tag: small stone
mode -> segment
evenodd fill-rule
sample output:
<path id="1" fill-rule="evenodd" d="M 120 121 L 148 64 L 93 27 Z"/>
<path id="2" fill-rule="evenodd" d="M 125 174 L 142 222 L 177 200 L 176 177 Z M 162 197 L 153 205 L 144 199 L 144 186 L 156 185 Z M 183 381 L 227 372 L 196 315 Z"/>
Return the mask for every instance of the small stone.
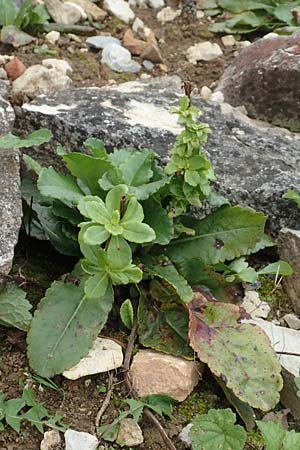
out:
<path id="1" fill-rule="evenodd" d="M 50 43 L 50 44 L 55 45 L 56 43 L 60 38 L 60 33 L 57 31 L 53 31 L 55 30 L 51 31 L 45 35 L 45 40 Z"/>
<path id="2" fill-rule="evenodd" d="M 134 12 L 133 12 L 128 3 L 123 0 L 104 0 L 103 5 L 103 7 L 113 15 L 122 21 L 128 24 L 129 23 L 134 20 L 135 16 Z"/>
<path id="3" fill-rule="evenodd" d="M 87 16 L 82 8 L 74 3 L 68 2 L 63 3 L 59 0 L 45 0 L 44 2 L 49 14 L 55 22 L 67 25 L 72 25 L 77 23 L 87 18 Z"/>
<path id="4" fill-rule="evenodd" d="M 136 17 L 132 25 L 132 30 L 137 33 L 138 31 L 139 33 L 139 30 L 144 28 L 145 24 L 144 23 L 140 18 Z"/>
<path id="5" fill-rule="evenodd" d="M 245 295 L 241 304 L 241 305 L 246 311 L 248 313 L 254 318 L 256 317 L 261 318 L 267 318 L 269 314 L 271 309 L 269 304 L 267 302 L 263 302 L 260 300 L 258 292 L 254 291 L 246 291 Z"/>
<path id="6" fill-rule="evenodd" d="M 119 45 L 121 45 L 121 41 L 118 39 L 110 35 L 99 35 L 97 36 L 93 36 L 86 39 L 86 44 L 93 48 L 98 49 L 103 49 L 109 44 L 113 43 Z"/>
<path id="7" fill-rule="evenodd" d="M 44 436 L 40 446 L 40 450 L 60 450 L 61 440 L 60 433 L 56 430 L 52 430 L 44 433 Z"/>
<path id="8" fill-rule="evenodd" d="M 140 55 L 141 58 L 148 60 L 154 63 L 161 63 L 164 61 L 163 60 L 158 47 L 156 43 L 152 42 L 149 42 L 143 50 Z"/>
<path id="9" fill-rule="evenodd" d="M 246 41 L 237 41 L 237 44 L 241 50 L 242 49 L 250 46 L 253 44 L 249 41 L 245 40 Z"/>
<path id="10" fill-rule="evenodd" d="M 183 428 L 178 437 L 185 445 L 185 446 L 190 447 L 192 446 L 192 442 L 190 437 L 189 434 L 190 431 L 193 425 L 193 424 L 190 423 Z"/>
<path id="11" fill-rule="evenodd" d="M 201 10 L 197 10 L 197 11 L 196 15 L 197 19 L 202 19 L 205 15 L 203 11 Z"/>
<path id="12" fill-rule="evenodd" d="M 8 77 L 7 74 L 6 70 L 2 68 L 0 68 L 0 79 L 3 80 L 7 80 Z"/>
<path id="13" fill-rule="evenodd" d="M 134 7 L 147 7 L 147 0 L 129 0 L 129 6 Z"/>
<path id="14" fill-rule="evenodd" d="M 157 15 L 157 20 L 163 24 L 167 23 L 165 22 L 170 22 L 174 20 L 177 16 L 177 12 L 173 9 L 170 7 L 164 7 Z"/>
<path id="15" fill-rule="evenodd" d="M 82 42 L 81 38 L 77 35 L 72 33 L 68 33 L 67 35 L 70 39 L 71 40 L 80 44 L 82 43 Z"/>
<path id="16" fill-rule="evenodd" d="M 145 68 L 150 71 L 153 70 L 154 66 L 154 65 L 151 61 L 147 60 L 144 60 L 143 63 L 142 63 Z"/>
<path id="17" fill-rule="evenodd" d="M 279 37 L 279 35 L 277 33 L 271 32 L 269 33 L 264 36 L 263 35 L 263 39 L 275 39 Z"/>
<path id="18" fill-rule="evenodd" d="M 236 43 L 236 41 L 233 35 L 228 35 L 221 37 L 221 41 L 225 48 L 226 47 L 231 47 L 235 45 Z"/>
<path id="19" fill-rule="evenodd" d="M 149 80 L 151 77 L 151 75 L 144 73 L 142 75 L 141 73 L 140 79 L 143 80 Z"/>
<path id="20" fill-rule="evenodd" d="M 210 100 L 216 103 L 224 103 L 224 96 L 222 92 L 221 91 L 217 91 L 213 93 L 212 94 L 210 98 Z"/>
<path id="21" fill-rule="evenodd" d="M 133 447 L 142 444 L 144 440 L 143 437 L 142 431 L 140 427 L 132 418 L 126 418 L 121 421 L 117 439 L 116 442 L 121 446 Z"/>
<path id="22" fill-rule="evenodd" d="M 139 56 L 144 51 L 147 46 L 147 42 L 135 38 L 131 29 L 127 29 L 123 37 L 123 46 L 130 51 L 131 54 Z"/>
<path id="23" fill-rule="evenodd" d="M 65 439 L 66 449 L 64 450 L 96 450 L 98 446 L 98 439 L 94 436 L 88 433 L 84 432 L 80 432 L 73 430 L 69 429 L 64 433 Z"/>
<path id="24" fill-rule="evenodd" d="M 148 0 L 148 3 L 151 8 L 156 9 L 161 8 L 165 6 L 165 0 Z"/>
<path id="25" fill-rule="evenodd" d="M 107 16 L 107 12 L 98 7 L 96 4 L 89 0 L 72 0 L 72 3 L 77 5 L 81 7 L 87 15 L 92 17 L 94 21 L 100 21 L 106 17 Z"/>
<path id="26" fill-rule="evenodd" d="M 4 65 L 12 59 L 14 58 L 14 56 L 8 55 L 0 55 L 0 65 Z"/>
<path id="27" fill-rule="evenodd" d="M 9 61 L 5 66 L 5 69 L 7 73 L 9 79 L 14 80 L 16 79 L 24 73 L 26 69 L 25 65 L 22 62 L 18 57 L 15 57 Z"/>
<path id="28" fill-rule="evenodd" d="M 57 71 L 58 75 L 59 76 L 63 76 L 67 75 L 68 72 L 73 72 L 72 68 L 67 61 L 53 58 L 49 58 L 42 61 L 42 65 L 50 69 L 53 68 Z"/>
<path id="29" fill-rule="evenodd" d="M 284 321 L 286 322 L 289 327 L 290 328 L 296 330 L 300 330 L 300 319 L 294 314 L 290 313 L 283 316 Z"/>
<path id="30" fill-rule="evenodd" d="M 96 339 L 92 348 L 87 355 L 80 360 L 75 366 L 63 372 L 63 376 L 71 380 L 75 380 L 85 376 L 109 371 L 120 367 L 123 362 L 123 355 L 121 346 L 114 341 L 109 339 L 97 338 Z"/>
<path id="31" fill-rule="evenodd" d="M 102 53 L 102 57 L 101 62 L 108 65 L 114 71 L 122 73 L 123 72 L 135 73 L 140 71 L 141 65 L 135 61 L 131 59 L 131 55 L 129 51 L 123 47 L 119 45 L 113 43 L 108 45 L 104 49 Z"/>
<path id="32" fill-rule="evenodd" d="M 160 71 L 164 73 L 168 73 L 169 69 L 168 69 L 167 65 L 163 64 L 159 64 L 158 66 Z"/>
<path id="33" fill-rule="evenodd" d="M 223 53 L 221 49 L 218 44 L 209 42 L 210 41 L 205 41 L 207 42 L 202 42 L 188 48 L 186 55 L 189 62 L 195 65 L 197 64 L 197 61 L 201 61 L 202 60 L 206 61 L 210 61 L 215 59 L 222 55 Z"/>
<path id="34" fill-rule="evenodd" d="M 203 99 L 207 101 L 208 100 L 210 99 L 212 95 L 212 91 L 209 87 L 205 86 L 203 86 L 200 91 L 200 95 Z"/>
<path id="35" fill-rule="evenodd" d="M 199 381 L 199 369 L 194 361 L 189 361 L 183 358 L 178 357 L 157 352 L 150 350 L 141 350 L 134 356 L 130 371 L 133 385 L 139 396 L 143 397 L 152 394 L 166 394 L 171 396 L 179 401 L 183 401 L 188 396 Z"/>

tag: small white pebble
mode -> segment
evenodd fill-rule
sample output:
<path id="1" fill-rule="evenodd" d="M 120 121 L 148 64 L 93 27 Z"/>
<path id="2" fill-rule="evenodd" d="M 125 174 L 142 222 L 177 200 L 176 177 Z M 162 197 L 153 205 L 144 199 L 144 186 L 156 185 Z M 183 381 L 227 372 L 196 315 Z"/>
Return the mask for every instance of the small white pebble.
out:
<path id="1" fill-rule="evenodd" d="M 212 95 L 212 91 L 209 87 L 205 86 L 203 86 L 200 91 L 200 95 L 204 100 L 208 100 L 210 99 Z"/>

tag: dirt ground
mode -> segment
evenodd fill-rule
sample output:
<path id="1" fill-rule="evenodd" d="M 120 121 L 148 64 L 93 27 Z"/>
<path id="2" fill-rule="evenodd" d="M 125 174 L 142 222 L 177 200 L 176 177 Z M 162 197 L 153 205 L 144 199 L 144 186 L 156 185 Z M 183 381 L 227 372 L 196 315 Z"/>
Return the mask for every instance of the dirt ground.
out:
<path id="1" fill-rule="evenodd" d="M 156 19 L 157 11 L 150 9 L 137 9 L 137 14 L 155 33 L 159 40 L 165 68 L 157 66 L 150 72 L 144 71 L 152 76 L 177 75 L 186 81 L 190 81 L 199 90 L 204 85 L 212 87 L 222 74 L 225 68 L 233 59 L 236 48 L 224 48 L 219 37 L 212 36 L 207 29 L 209 22 L 206 20 L 189 26 L 178 19 L 162 26 Z M 99 375 L 81 379 L 77 381 L 68 381 L 61 376 L 55 377 L 54 381 L 63 391 L 56 391 L 45 387 L 42 392 L 36 382 L 32 385 L 37 397 L 53 413 L 57 412 L 64 415 L 64 421 L 76 430 L 95 433 L 95 417 L 105 397 L 105 393 L 99 393 L 97 387 L 107 383 L 107 374 Z M 48 45 L 50 50 L 57 51 L 55 56 L 41 55 L 34 53 L 34 48 L 45 43 L 41 36 L 34 44 L 15 50 L 8 46 L 0 45 L 0 54 L 15 54 L 28 67 L 48 57 L 62 58 L 69 62 L 73 69 L 72 77 L 75 86 L 102 86 L 114 80 L 119 83 L 137 78 L 142 74 L 118 74 L 101 65 L 99 51 L 81 52 L 82 44 L 71 40 L 68 36 L 62 37 L 58 45 Z M 39 244 L 38 249 L 26 249 L 22 243 L 18 248 L 13 272 L 17 273 L 20 269 L 25 278 L 31 280 L 24 287 L 29 293 L 29 299 L 35 305 L 51 281 L 69 270 L 74 261 L 63 259 L 48 247 Z M 4 391 L 9 399 L 22 395 L 21 383 L 32 382 L 25 351 L 25 335 L 2 329 L 0 333 L 1 356 L 0 363 L 0 390 Z M 192 397 L 194 404 L 190 399 L 175 408 L 174 419 L 164 423 L 169 436 L 173 438 L 177 449 L 184 449 L 176 438 L 182 428 L 194 414 L 201 412 L 205 413 L 211 407 L 229 406 L 215 383 L 206 384 L 201 382 L 197 387 Z M 0 450 L 39 450 L 42 435 L 31 426 L 24 423 L 19 436 L 8 427 L 0 435 Z M 194 67 L 186 60 L 186 51 L 191 45 L 208 39 L 219 44 L 224 52 L 223 56 L 212 62 L 200 62 Z M 109 423 L 118 415 L 119 409 L 123 409 L 122 398 L 126 398 L 128 394 L 119 377 L 115 374 L 113 399 L 103 417 L 102 423 Z M 142 421 L 145 443 L 137 448 L 143 450 L 163 450 L 165 447 L 158 434 L 147 422 Z M 106 17 L 98 34 L 107 33 L 121 39 L 127 26 L 112 17 Z M 119 340 L 123 338 L 123 346 L 127 345 L 125 336 L 118 336 Z M 174 6 L 175 2 L 169 1 L 168 6 Z M 116 445 L 106 448 L 117 449 Z M 256 448 L 251 445 L 247 448 Z M 85 38 L 81 37 L 83 43 Z"/>

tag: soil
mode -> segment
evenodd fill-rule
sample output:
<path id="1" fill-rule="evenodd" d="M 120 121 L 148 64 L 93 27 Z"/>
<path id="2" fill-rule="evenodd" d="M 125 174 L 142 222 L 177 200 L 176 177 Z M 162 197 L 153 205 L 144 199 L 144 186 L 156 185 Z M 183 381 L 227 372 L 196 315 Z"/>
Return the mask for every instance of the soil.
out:
<path id="1" fill-rule="evenodd" d="M 37 398 L 53 414 L 58 413 L 64 415 L 64 422 L 79 431 L 95 433 L 95 417 L 105 398 L 105 393 L 99 393 L 97 387 L 107 384 L 107 373 L 84 378 L 76 381 L 68 381 L 62 376 L 55 377 L 53 381 L 62 389 L 58 391 L 41 386 L 31 379 L 25 348 L 25 334 L 1 328 L 0 337 L 1 354 L 0 367 L 0 389 L 10 398 L 22 396 L 23 384 L 29 383 L 33 388 Z M 190 81 L 195 89 L 200 90 L 203 85 L 213 87 L 227 66 L 233 59 L 236 48 L 225 48 L 218 37 L 211 35 L 207 29 L 209 22 L 205 20 L 189 25 L 181 22 L 179 18 L 162 26 L 157 20 L 155 9 L 137 9 L 138 15 L 155 33 L 159 41 L 164 64 L 158 65 L 150 72 L 144 71 L 152 76 L 177 75 L 184 81 Z M 119 83 L 136 79 L 141 74 L 117 74 L 99 63 L 99 51 L 82 51 L 85 38 L 81 37 L 81 42 L 75 42 L 67 36 L 62 36 L 58 45 L 48 45 L 49 49 L 56 52 L 55 56 L 35 54 L 35 48 L 45 43 L 42 36 L 35 43 L 16 50 L 0 44 L 0 54 L 13 54 L 19 57 L 26 67 L 36 64 L 49 57 L 62 58 L 69 62 L 73 69 L 72 78 L 76 87 L 101 86 L 115 82 Z M 69 271 L 75 261 L 63 258 L 53 251 L 48 245 L 21 240 L 17 250 L 12 274 L 28 293 L 28 297 L 35 306 L 52 280 Z M 192 395 L 184 402 L 175 408 L 173 420 L 161 421 L 178 450 L 185 448 L 176 437 L 186 423 L 197 413 L 205 413 L 212 407 L 229 407 L 217 384 L 211 381 L 212 377 L 207 373 Z M 42 436 L 35 428 L 25 422 L 19 435 L 7 427 L 0 435 L 0 450 L 39 450 Z M 194 66 L 187 62 L 186 51 L 191 45 L 208 39 L 219 44 L 223 51 L 223 56 L 212 62 L 200 62 Z M 126 399 L 128 393 L 119 376 L 115 373 L 113 397 L 102 419 L 102 423 L 110 423 L 125 406 L 122 399 Z M 144 419 L 142 426 L 145 442 L 137 448 L 143 450 L 164 450 L 165 446 L 156 430 Z M 121 39 L 127 26 L 114 18 L 108 16 L 103 22 L 99 34 L 106 33 Z M 115 333 L 113 322 L 108 333 L 126 345 L 126 334 Z M 263 448 L 258 445 L 251 444 L 248 448 Z M 168 6 L 176 6 L 176 2 L 168 1 Z M 119 449 L 115 444 L 107 449 Z M 27 282 L 22 284 L 23 276 Z"/>

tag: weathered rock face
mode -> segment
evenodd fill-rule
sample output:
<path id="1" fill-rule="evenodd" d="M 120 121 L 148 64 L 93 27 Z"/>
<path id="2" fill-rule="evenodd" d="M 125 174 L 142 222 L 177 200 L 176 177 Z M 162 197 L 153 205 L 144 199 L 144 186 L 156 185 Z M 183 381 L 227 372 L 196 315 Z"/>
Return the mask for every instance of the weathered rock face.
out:
<path id="1" fill-rule="evenodd" d="M 51 143 L 41 147 L 31 155 L 38 158 L 44 165 L 56 164 L 58 160 L 55 150 L 57 143 L 61 142 L 68 150 L 80 149 L 84 140 L 91 136 L 98 137 L 104 141 L 108 150 L 117 147 L 132 147 L 153 149 L 165 160 L 181 128 L 177 125 L 177 117 L 169 113 L 171 106 L 177 105 L 182 95 L 181 82 L 178 78 L 165 77 L 147 82 L 133 82 L 102 89 L 97 88 L 66 90 L 47 96 L 41 96 L 30 103 L 24 105 L 17 120 L 16 132 L 25 133 L 41 127 L 51 128 L 55 138 Z M 201 120 L 209 124 L 211 131 L 205 151 L 212 162 L 218 179 L 216 187 L 219 192 L 227 197 L 234 203 L 251 206 L 269 215 L 273 229 L 278 230 L 284 226 L 298 228 L 300 223 L 300 212 L 293 202 L 282 199 L 282 195 L 290 188 L 297 189 L 300 185 L 300 139 L 286 130 L 267 126 L 261 127 L 243 115 L 234 111 L 229 105 L 223 104 L 208 103 L 198 98 L 193 98 L 193 103 L 204 111 Z"/>
<path id="2" fill-rule="evenodd" d="M 7 274 L 10 270 L 14 253 L 14 248 L 17 242 L 19 230 L 21 223 L 22 210 L 20 189 L 19 162 L 19 158 L 18 151 L 14 150 L 0 149 L 0 238 L 0 278 L 2 273 Z M 14 121 L 14 112 L 9 103 L 0 97 L 0 136 L 1 136 L 11 131 Z"/>
<path id="3" fill-rule="evenodd" d="M 283 277 L 282 283 L 292 305 L 294 311 L 298 314 L 300 314 L 300 275 L 299 271 L 300 263 L 300 231 L 285 228 L 280 231 L 279 236 L 277 241 L 278 247 L 278 251 L 281 258 L 289 263 L 292 267 L 294 271 L 292 275 L 287 277 Z"/>
<path id="4" fill-rule="evenodd" d="M 300 131 L 300 50 L 299 35 L 295 34 L 289 37 L 278 37 L 259 40 L 242 51 L 229 67 L 225 70 L 217 89 L 222 91 L 227 102 L 234 106 L 244 105 L 251 117 L 269 121 L 276 125 L 282 126 L 295 131 Z"/>

